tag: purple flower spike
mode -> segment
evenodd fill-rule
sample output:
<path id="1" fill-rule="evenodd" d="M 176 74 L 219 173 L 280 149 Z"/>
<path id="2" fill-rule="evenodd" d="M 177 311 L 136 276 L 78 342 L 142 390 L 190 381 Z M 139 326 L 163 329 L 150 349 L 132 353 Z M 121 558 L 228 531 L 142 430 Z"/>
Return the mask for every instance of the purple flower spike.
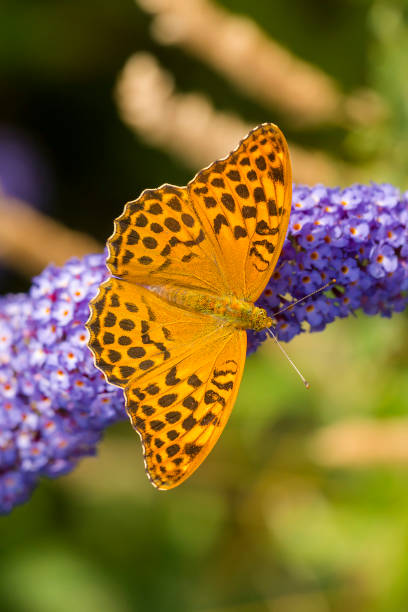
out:
<path id="1" fill-rule="evenodd" d="M 329 292 L 316 294 L 297 306 L 276 316 L 278 338 L 287 341 L 303 331 L 320 331 L 337 317 L 346 317 L 361 308 L 366 314 L 379 314 L 389 316 L 394 312 L 402 311 L 408 303 L 408 192 L 401 195 L 395 187 L 387 184 L 380 185 L 373 183 L 369 185 L 354 185 L 346 189 L 335 188 L 298 186 L 293 189 L 293 204 L 288 235 L 276 269 L 259 302 L 271 316 L 334 278 L 336 282 Z M 250 353 L 263 340 L 253 332 L 248 332 Z"/>
<path id="2" fill-rule="evenodd" d="M 122 391 L 107 383 L 95 366 L 87 344 L 87 332 L 84 326 L 89 314 L 88 303 L 106 277 L 105 256 L 101 254 L 70 260 L 61 269 L 51 265 L 35 279 L 28 295 L 6 296 L 0 300 L 0 512 L 7 513 L 16 505 L 27 500 L 41 476 L 56 477 L 72 470 L 80 458 L 94 454 L 104 429 L 112 423 L 126 418 Z M 280 340 L 287 341 L 306 330 L 319 331 L 338 317 L 345 317 L 360 309 L 366 313 L 387 316 L 405 309 L 408 299 L 408 193 L 401 195 L 392 185 L 353 185 L 346 189 L 298 186 L 294 190 L 289 233 L 277 266 L 268 285 L 258 302 L 271 316 L 286 308 L 276 318 L 276 331 Z M 336 278 L 336 284 L 324 293 L 315 294 L 294 308 L 287 309 L 292 302 L 319 288 L 332 278 Z M 267 337 L 265 333 L 248 332 L 250 353 Z"/>
<path id="3" fill-rule="evenodd" d="M 16 505 L 27 500 L 41 476 L 56 477 L 71 471 L 81 457 L 94 454 L 104 429 L 110 424 L 126 417 L 122 391 L 106 382 L 102 374 L 95 368 L 87 343 L 88 335 L 84 325 L 88 315 L 88 304 L 106 275 L 103 255 L 90 255 L 81 260 L 70 260 L 63 268 L 49 267 L 35 279 L 28 295 L 8 296 L 0 300 L 0 512 L 7 513 Z"/>

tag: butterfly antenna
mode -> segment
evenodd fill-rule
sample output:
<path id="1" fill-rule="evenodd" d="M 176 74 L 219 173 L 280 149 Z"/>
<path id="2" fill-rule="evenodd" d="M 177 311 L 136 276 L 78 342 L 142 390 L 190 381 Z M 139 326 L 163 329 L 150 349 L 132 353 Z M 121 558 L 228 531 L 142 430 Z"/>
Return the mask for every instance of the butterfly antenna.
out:
<path id="1" fill-rule="evenodd" d="M 328 287 L 336 283 L 337 282 L 335 278 L 334 278 L 327 282 L 326 284 L 310 293 L 299 299 L 289 304 L 282 309 L 272 315 L 274 317 L 290 309 L 294 306 L 302 302 L 312 296 L 324 290 Z"/>
<path id="2" fill-rule="evenodd" d="M 307 390 L 311 387 L 309 383 L 301 373 L 287 353 L 283 347 L 279 342 L 276 336 L 273 331 L 269 328 L 266 328 L 266 332 L 270 335 L 277 345 L 290 364 L 297 373 L 301 379 Z"/>

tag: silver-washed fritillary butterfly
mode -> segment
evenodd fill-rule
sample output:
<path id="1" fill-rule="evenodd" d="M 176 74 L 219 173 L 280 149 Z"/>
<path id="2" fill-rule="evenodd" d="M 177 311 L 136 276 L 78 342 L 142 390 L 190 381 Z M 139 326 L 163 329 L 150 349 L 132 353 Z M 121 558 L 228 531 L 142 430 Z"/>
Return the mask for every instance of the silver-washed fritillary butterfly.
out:
<path id="1" fill-rule="evenodd" d="M 171 489 L 187 479 L 204 460 L 216 443 L 229 417 L 237 395 L 246 356 L 246 329 L 261 330 L 273 324 L 266 312 L 253 304 L 265 287 L 276 264 L 287 232 L 291 203 L 291 167 L 287 143 L 280 129 L 272 124 L 263 124 L 252 131 L 227 158 L 217 161 L 198 173 L 185 188 L 164 184 L 159 189 L 145 190 L 137 200 L 127 203 L 108 242 L 109 254 L 107 266 L 111 275 L 100 287 L 90 306 L 91 314 L 87 324 L 90 335 L 89 344 L 97 366 L 111 383 L 124 388 L 127 412 L 143 443 L 146 470 L 153 484 L 160 489 Z"/>

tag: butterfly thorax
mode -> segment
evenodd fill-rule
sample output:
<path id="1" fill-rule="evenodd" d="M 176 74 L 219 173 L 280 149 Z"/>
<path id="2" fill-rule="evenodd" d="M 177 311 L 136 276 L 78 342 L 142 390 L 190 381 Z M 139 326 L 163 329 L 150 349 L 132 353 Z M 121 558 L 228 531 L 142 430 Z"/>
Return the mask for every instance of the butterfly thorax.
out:
<path id="1" fill-rule="evenodd" d="M 184 287 L 169 285 L 162 285 L 160 286 L 149 286 L 148 289 L 169 303 L 177 306 L 182 309 L 200 313 L 216 317 L 227 323 L 229 323 L 240 329 L 249 329 L 258 331 L 271 326 L 273 322 L 264 309 L 255 306 L 250 302 L 239 298 L 231 294 L 223 296 L 213 294 L 209 292 Z"/>

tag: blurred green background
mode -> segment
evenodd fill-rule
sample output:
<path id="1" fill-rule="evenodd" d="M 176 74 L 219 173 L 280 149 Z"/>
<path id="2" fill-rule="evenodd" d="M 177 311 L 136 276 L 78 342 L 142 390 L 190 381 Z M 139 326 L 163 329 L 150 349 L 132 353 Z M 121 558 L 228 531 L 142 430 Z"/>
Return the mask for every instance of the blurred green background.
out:
<path id="1" fill-rule="evenodd" d="M 129 612 L 138 610 L 202 612 L 320 612 L 354 610 L 361 612 L 406 612 L 408 608 L 408 540 L 407 317 L 401 314 L 390 320 L 364 317 L 335 322 L 324 333 L 297 337 L 288 350 L 313 386 L 307 393 L 271 343 L 248 359 L 239 398 L 228 426 L 215 450 L 195 475 L 178 489 L 162 494 L 152 488 L 144 473 L 139 441 L 126 421 L 107 432 L 97 457 L 84 460 L 70 476 L 41 484 L 30 502 L 1 520 L 0 608 L 12 612 Z M 204 95 L 214 112 L 234 117 L 246 126 L 270 120 L 278 123 L 299 155 L 299 176 L 329 184 L 371 180 L 388 181 L 407 190 L 408 134 L 408 4 L 403 0 L 316 0 L 283 2 L 230 0 L 216 2 L 131 0 L 3 0 L 0 14 L 0 181 L 7 195 L 20 197 L 66 227 L 83 232 L 104 243 L 125 201 L 136 197 L 142 189 L 164 183 L 185 184 L 198 169 L 155 132 L 159 125 L 169 128 L 168 99 L 155 123 L 138 116 L 131 129 L 115 97 L 119 73 L 131 55 L 144 52 L 173 78 L 172 96 Z M 183 11 L 193 15 L 205 39 L 209 5 L 227 20 L 242 15 L 248 27 L 258 26 L 264 41 L 275 41 L 292 54 L 304 79 L 296 111 L 285 98 L 265 101 L 272 84 L 254 94 L 238 74 L 231 78 L 211 60 L 180 41 Z M 2 158 L 14 160 L 18 148 L 25 160 L 12 168 L 21 187 L 27 167 L 39 168 L 25 194 L 8 188 Z M 8 262 L 1 273 L 2 293 L 29 289 L 29 274 Z M 315 103 L 301 108 L 314 86 L 308 68 L 328 82 L 331 105 L 316 93 Z M 278 70 L 282 57 L 259 45 L 259 63 Z M 180 139 L 189 134 L 188 112 L 179 114 Z M 179 11 L 178 20 L 165 12 L 170 4 Z M 245 38 L 239 29 L 229 52 Z M 38 246 L 47 262 L 47 243 Z"/>

